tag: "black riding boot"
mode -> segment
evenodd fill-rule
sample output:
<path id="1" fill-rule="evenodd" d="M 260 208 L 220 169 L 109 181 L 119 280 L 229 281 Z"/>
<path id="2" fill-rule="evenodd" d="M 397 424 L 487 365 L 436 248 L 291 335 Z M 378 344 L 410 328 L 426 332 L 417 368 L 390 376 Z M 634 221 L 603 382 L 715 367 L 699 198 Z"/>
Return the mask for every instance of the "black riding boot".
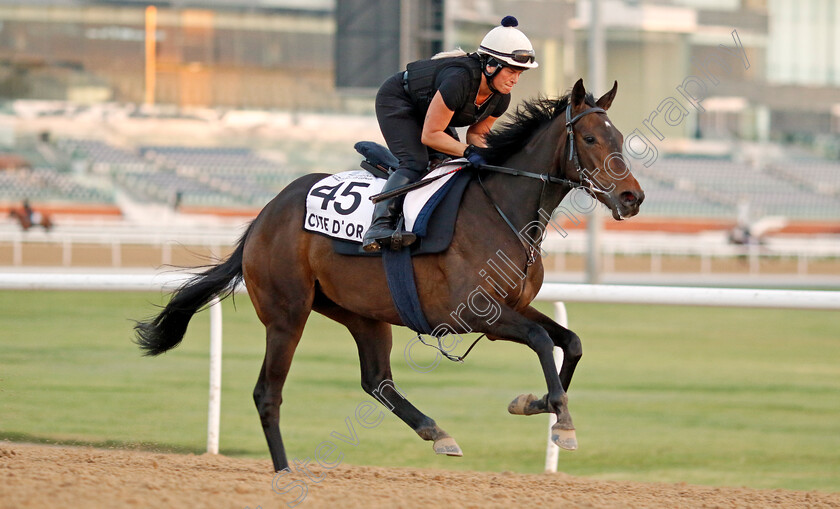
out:
<path id="1" fill-rule="evenodd" d="M 396 230 L 396 225 L 402 209 L 403 200 L 405 195 L 400 195 L 395 197 L 378 202 L 375 206 L 372 222 L 365 234 L 363 240 L 363 249 L 368 252 L 380 251 L 381 245 L 389 246 Z M 415 180 L 399 170 L 390 175 L 381 192 L 386 192 L 408 184 Z M 410 232 L 403 231 L 393 239 L 397 241 L 392 247 L 398 249 L 411 244 L 416 240 L 416 236 Z M 401 235 L 401 243 L 399 238 Z"/>

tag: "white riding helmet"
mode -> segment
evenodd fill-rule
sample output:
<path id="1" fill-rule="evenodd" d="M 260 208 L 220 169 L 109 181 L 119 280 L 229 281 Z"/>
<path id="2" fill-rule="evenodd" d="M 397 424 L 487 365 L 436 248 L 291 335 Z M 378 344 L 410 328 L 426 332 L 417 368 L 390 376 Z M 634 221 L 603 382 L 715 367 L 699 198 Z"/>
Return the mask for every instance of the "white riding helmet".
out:
<path id="1" fill-rule="evenodd" d="M 477 50 L 479 54 L 494 58 L 504 65 L 515 67 L 530 69 L 538 67 L 538 63 L 535 60 L 535 53 L 532 45 L 528 38 L 517 28 L 518 20 L 512 16 L 507 16 L 501 20 L 501 26 L 496 27 L 486 34 Z"/>

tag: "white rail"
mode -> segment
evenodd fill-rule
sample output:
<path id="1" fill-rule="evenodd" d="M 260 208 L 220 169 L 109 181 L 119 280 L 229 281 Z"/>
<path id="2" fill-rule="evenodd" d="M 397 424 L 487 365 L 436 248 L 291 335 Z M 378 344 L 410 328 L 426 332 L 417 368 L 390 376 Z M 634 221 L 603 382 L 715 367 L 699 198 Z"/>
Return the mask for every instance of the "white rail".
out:
<path id="1" fill-rule="evenodd" d="M 0 273 L 0 289 L 7 290 L 68 290 L 101 291 L 140 291 L 173 290 L 188 279 L 189 275 L 182 272 L 160 273 L 156 274 L 146 273 L 139 274 L 89 273 L 42 273 L 12 272 L 10 273 Z"/>
<path id="2" fill-rule="evenodd" d="M 824 291 L 737 289 L 691 287 L 641 286 L 572 284 L 550 284 L 544 284 L 537 298 L 544 301 L 565 301 L 584 302 L 700 306 L 763 308 L 809 309 L 835 310 L 840 308 L 840 292 Z"/>
<path id="3" fill-rule="evenodd" d="M 649 272 L 662 273 L 662 257 L 699 258 L 700 270 L 703 274 L 712 274 L 716 260 L 745 257 L 750 274 L 758 274 L 768 269 L 762 269 L 762 260 L 796 260 L 795 273 L 807 274 L 811 264 L 817 260 L 840 258 L 840 239 L 835 235 L 798 236 L 794 235 L 771 237 L 766 240 L 766 245 L 736 246 L 727 242 L 725 232 L 698 234 L 662 234 L 646 233 L 622 234 L 608 232 L 604 237 L 602 249 L 604 265 L 608 273 L 624 256 L 644 256 L 650 258 Z M 67 267 L 72 266 L 74 246 L 94 246 L 110 250 L 111 266 L 120 268 L 123 264 L 123 248 L 130 246 L 148 246 L 160 249 L 162 265 L 171 264 L 173 246 L 199 246 L 208 248 L 217 255 L 227 246 L 233 245 L 241 233 L 242 226 L 209 226 L 159 225 L 133 226 L 120 223 L 90 226 L 78 225 L 65 225 L 51 232 L 38 229 L 22 232 L 13 225 L 0 223 L 0 244 L 10 244 L 12 248 L 12 265 L 19 267 L 25 266 L 29 245 L 47 245 L 60 248 L 62 265 Z M 564 271 L 567 257 L 586 254 L 585 234 L 573 231 L 562 237 L 551 230 L 542 247 L 555 259 L 550 263 L 552 270 Z"/>
<path id="4" fill-rule="evenodd" d="M 767 290 L 678 287 L 598 285 L 547 283 L 543 286 L 536 300 L 556 302 L 556 320 L 562 325 L 567 326 L 566 311 L 562 301 L 611 303 L 767 308 L 840 310 L 840 291 Z M 140 291 L 173 290 L 190 276 L 183 273 L 138 274 L 64 273 L 0 273 L 0 290 L 81 290 L 104 291 Z M 208 452 L 218 453 L 221 379 L 222 320 L 221 305 L 215 298 L 210 307 L 211 334 L 209 415 L 208 422 Z M 549 433 L 546 461 L 546 471 L 557 471 L 558 448 L 551 442 Z M 563 352 L 555 347 L 555 360 L 560 366 Z M 550 414 L 549 428 L 556 418 Z"/>
<path id="5" fill-rule="evenodd" d="M 80 246 L 96 246 L 100 249 L 110 251 L 111 266 L 117 268 L 123 266 L 123 248 L 134 246 L 143 246 L 160 250 L 160 264 L 171 265 L 173 249 L 179 246 L 187 246 L 208 248 L 213 255 L 219 255 L 226 246 L 232 246 L 236 240 L 236 235 L 233 229 L 212 232 L 164 231 L 130 231 L 123 227 L 103 226 L 98 228 L 92 228 L 81 230 L 45 232 L 39 229 L 26 232 L 0 230 L 0 244 L 10 244 L 12 249 L 12 266 L 21 267 L 26 265 L 25 254 L 31 245 L 38 246 L 45 245 L 60 248 L 62 266 L 71 267 L 74 263 L 74 248 Z"/>

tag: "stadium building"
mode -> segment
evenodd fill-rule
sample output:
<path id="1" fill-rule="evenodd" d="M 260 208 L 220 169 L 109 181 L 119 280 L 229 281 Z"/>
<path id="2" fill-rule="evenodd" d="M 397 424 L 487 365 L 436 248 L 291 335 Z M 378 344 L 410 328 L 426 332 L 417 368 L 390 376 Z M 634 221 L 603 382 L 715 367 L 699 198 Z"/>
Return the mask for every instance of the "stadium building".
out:
<path id="1" fill-rule="evenodd" d="M 252 213 L 296 175 L 314 170 L 339 171 L 356 165 L 352 142 L 379 136 L 371 107 L 377 84 L 410 61 L 458 46 L 470 51 L 503 14 L 515 13 L 534 44 L 541 66 L 526 73 L 515 91 L 514 103 L 542 94 L 559 95 L 579 77 L 587 78 L 591 4 L 587 1 L 513 0 L 174 0 L 149 3 L 131 0 L 0 0 L 0 144 L 7 146 L 6 167 L 25 171 L 17 178 L 8 170 L 1 202 L 13 205 L 23 199 L 115 202 L 116 189 L 127 189 L 140 200 L 186 207 L 241 207 Z M 606 80 L 619 80 L 619 93 L 609 115 L 626 136 L 628 155 L 647 192 L 644 215 L 663 218 L 703 218 L 730 224 L 747 208 L 753 217 L 782 216 L 793 221 L 819 221 L 831 225 L 840 215 L 840 166 L 836 162 L 840 124 L 840 38 L 836 37 L 840 11 L 825 0 L 602 0 L 600 20 L 606 36 Z M 794 141 L 816 151 L 783 144 Z"/>

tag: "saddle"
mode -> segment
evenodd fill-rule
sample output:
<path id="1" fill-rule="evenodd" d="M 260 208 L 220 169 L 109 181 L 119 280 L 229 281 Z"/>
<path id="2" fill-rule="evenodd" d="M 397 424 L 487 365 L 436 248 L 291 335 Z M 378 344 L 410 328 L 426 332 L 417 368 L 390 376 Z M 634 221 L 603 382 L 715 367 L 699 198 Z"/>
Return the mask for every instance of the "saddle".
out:
<path id="1" fill-rule="evenodd" d="M 377 177 L 387 179 L 390 174 L 398 168 L 399 162 L 397 158 L 392 154 L 388 148 L 378 143 L 369 141 L 362 141 L 355 144 L 354 149 L 365 158 L 361 163 L 361 167 L 365 169 Z M 447 155 L 437 152 L 431 152 L 430 155 L 429 171 L 432 171 L 442 164 L 450 159 Z"/>
<path id="2" fill-rule="evenodd" d="M 354 149 L 365 158 L 361 163 L 361 167 L 367 170 L 375 176 L 381 178 L 387 179 L 390 174 L 398 167 L 399 163 L 398 159 L 391 153 L 389 149 L 377 143 L 368 141 L 362 141 L 355 144 Z"/>
<path id="3" fill-rule="evenodd" d="M 452 239 L 459 206 L 465 190 L 472 178 L 471 172 L 458 172 L 444 187 L 437 202 L 429 208 L 426 226 L 419 231 L 415 230 L 419 240 L 410 247 L 411 256 L 438 253 L 447 249 Z M 386 147 L 374 142 L 365 141 L 357 143 L 354 147 L 364 158 L 360 166 L 376 177 L 386 178 L 400 165 L 397 159 Z M 381 256 L 382 251 L 371 253 L 365 252 L 358 243 L 333 238 L 333 248 L 337 254 L 356 256 Z M 439 166 L 444 160 L 442 154 L 432 158 L 432 168 Z"/>

